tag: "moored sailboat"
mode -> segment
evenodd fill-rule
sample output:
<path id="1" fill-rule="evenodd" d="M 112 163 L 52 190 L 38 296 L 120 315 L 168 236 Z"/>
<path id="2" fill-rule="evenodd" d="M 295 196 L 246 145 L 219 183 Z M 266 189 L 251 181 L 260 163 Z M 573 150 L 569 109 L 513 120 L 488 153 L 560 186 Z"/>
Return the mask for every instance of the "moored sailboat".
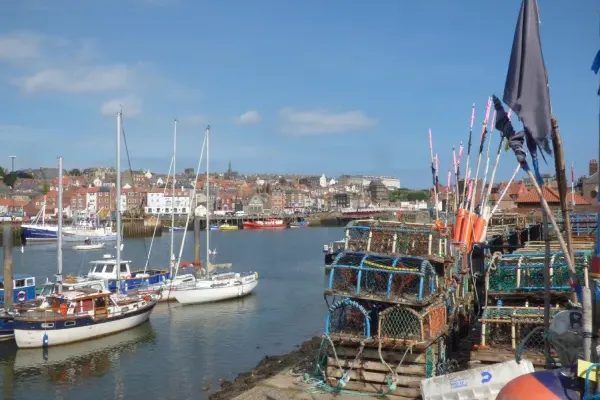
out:
<path id="1" fill-rule="evenodd" d="M 215 256 L 216 252 L 210 250 L 210 230 L 206 231 L 206 265 L 204 266 L 206 277 L 197 280 L 193 286 L 186 285 L 178 288 L 174 292 L 174 296 L 177 301 L 184 305 L 205 303 L 225 300 L 244 296 L 249 294 L 254 290 L 258 283 L 258 274 L 253 272 L 240 273 L 230 272 L 213 274 L 217 269 L 231 268 L 231 264 L 213 264 L 210 259 L 211 255 Z M 210 193 L 209 184 L 209 157 L 210 149 L 209 145 L 210 127 L 207 127 L 205 139 L 206 141 L 206 196 L 208 200 Z M 210 213 L 207 206 L 206 219 L 206 226 L 210 228 Z M 181 257 L 181 249 L 177 266 L 178 268 Z"/>
<path id="2" fill-rule="evenodd" d="M 133 296 L 114 294 L 103 289 L 83 288 L 63 292 L 62 278 L 62 159 L 59 156 L 58 231 L 57 261 L 58 271 L 56 276 L 57 292 L 47 296 L 40 306 L 14 317 L 14 333 L 17 346 L 21 348 L 44 347 L 64 344 L 81 341 L 122 331 L 136 326 L 147 321 L 160 296 L 151 295 Z M 120 187 L 120 151 L 121 129 L 121 112 L 117 116 L 117 187 Z M 121 221 L 120 190 L 117 190 L 117 232 L 120 232 Z M 121 235 L 117 234 L 116 265 L 121 265 L 120 248 Z M 121 290 L 120 277 L 120 268 L 116 268 L 117 276 L 117 288 Z"/>

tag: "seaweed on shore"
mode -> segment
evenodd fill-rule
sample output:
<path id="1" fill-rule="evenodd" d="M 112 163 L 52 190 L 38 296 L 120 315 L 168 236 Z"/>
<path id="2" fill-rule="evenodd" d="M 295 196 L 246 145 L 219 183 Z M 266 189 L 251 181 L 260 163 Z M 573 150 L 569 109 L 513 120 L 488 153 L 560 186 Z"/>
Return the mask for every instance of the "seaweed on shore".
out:
<path id="1" fill-rule="evenodd" d="M 251 389 L 259 383 L 280 373 L 286 370 L 291 370 L 292 373 L 302 374 L 314 369 L 317 352 L 321 343 L 321 337 L 316 336 L 305 342 L 296 349 L 286 354 L 278 356 L 265 356 L 252 371 L 239 374 L 233 381 L 224 380 L 221 384 L 221 389 L 217 392 L 209 396 L 209 400 L 221 400 L 234 398 Z"/>

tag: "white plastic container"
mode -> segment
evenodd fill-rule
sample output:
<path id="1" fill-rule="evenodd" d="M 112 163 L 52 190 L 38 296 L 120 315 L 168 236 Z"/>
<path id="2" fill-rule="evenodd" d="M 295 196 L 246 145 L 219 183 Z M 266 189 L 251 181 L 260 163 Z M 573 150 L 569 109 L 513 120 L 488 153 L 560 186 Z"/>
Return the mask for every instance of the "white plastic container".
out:
<path id="1" fill-rule="evenodd" d="M 502 388 L 511 380 L 525 374 L 535 372 L 532 362 L 524 359 L 519 363 L 513 360 L 501 363 L 484 366 L 441 376 L 425 379 L 421 381 L 421 392 L 423 400 L 494 400 Z"/>

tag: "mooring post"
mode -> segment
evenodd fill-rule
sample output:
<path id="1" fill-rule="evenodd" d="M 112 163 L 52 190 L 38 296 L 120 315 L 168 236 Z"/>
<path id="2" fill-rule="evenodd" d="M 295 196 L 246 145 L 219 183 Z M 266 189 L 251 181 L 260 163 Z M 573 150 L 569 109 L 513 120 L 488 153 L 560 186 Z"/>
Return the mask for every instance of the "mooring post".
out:
<path id="1" fill-rule="evenodd" d="M 13 299 L 13 261 L 12 248 L 13 244 L 12 225 L 10 222 L 3 225 L 3 238 L 4 260 L 4 308 L 7 309 L 12 308 L 14 304 Z"/>
<path id="2" fill-rule="evenodd" d="M 200 261 L 200 218 L 196 217 L 194 217 L 194 263 L 195 265 L 199 265 Z"/>

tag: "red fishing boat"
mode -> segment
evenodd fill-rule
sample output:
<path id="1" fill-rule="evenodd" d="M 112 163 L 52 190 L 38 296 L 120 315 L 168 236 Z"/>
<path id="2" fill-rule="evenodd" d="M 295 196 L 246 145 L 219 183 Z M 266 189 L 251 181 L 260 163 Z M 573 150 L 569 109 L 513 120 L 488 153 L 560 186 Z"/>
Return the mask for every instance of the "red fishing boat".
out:
<path id="1" fill-rule="evenodd" d="M 243 229 L 282 229 L 287 227 L 287 225 L 282 219 L 274 218 L 269 218 L 265 220 L 251 221 L 247 221 L 243 223 Z"/>

